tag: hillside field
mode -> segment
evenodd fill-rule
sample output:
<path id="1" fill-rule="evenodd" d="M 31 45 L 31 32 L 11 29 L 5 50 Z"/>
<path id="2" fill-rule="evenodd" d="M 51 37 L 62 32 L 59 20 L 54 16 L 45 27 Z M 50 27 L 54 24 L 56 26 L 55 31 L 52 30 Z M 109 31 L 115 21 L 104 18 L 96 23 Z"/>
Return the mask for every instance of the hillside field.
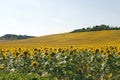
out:
<path id="1" fill-rule="evenodd" d="M 26 39 L 22 40 L 18 40 L 6 41 L 8 40 L 4 41 L 0 41 L 0 47 L 4 48 L 9 47 L 7 48 L 12 47 L 23 47 L 30 48 L 43 46 L 46 47 L 68 47 L 72 45 L 72 46 L 79 47 L 89 47 L 87 46 L 91 47 L 90 46 L 94 47 L 109 46 L 120 46 L 120 30 L 112 30 L 108 31 L 101 31 L 87 32 L 71 33 L 66 33 L 58 34 L 43 36 L 35 38 Z"/>
<path id="2" fill-rule="evenodd" d="M 1 40 L 0 43 L 0 61 L 0 80 L 118 80 L 120 76 L 119 74 L 120 72 L 120 67 L 119 69 L 120 63 L 120 30 L 113 30 L 109 31 L 102 31 L 90 32 L 70 33 L 66 33 L 50 35 L 35 38 L 20 40 Z"/>

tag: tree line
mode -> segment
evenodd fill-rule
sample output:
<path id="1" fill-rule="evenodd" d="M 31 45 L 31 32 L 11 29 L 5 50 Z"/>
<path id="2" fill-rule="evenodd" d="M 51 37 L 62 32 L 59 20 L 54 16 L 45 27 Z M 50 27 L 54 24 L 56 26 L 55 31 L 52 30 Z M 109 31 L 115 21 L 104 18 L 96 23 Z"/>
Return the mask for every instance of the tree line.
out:
<path id="1" fill-rule="evenodd" d="M 74 30 L 70 33 L 80 32 L 84 32 L 95 31 L 108 30 L 120 30 L 120 27 L 117 27 L 116 25 L 116 27 L 103 24 L 102 25 L 98 25 L 91 27 L 90 27 L 79 29 Z"/>
<path id="2" fill-rule="evenodd" d="M 1 40 L 17 40 L 22 39 L 33 38 L 34 36 L 21 35 L 9 34 L 5 34 L 5 35 L 0 37 Z"/>

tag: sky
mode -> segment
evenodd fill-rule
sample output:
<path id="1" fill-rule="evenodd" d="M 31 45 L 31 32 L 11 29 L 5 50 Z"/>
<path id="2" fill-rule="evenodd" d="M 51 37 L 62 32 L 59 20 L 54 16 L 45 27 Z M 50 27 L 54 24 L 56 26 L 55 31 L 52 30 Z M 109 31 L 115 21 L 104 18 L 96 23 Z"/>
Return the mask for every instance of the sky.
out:
<path id="1" fill-rule="evenodd" d="M 88 27 L 96 25 L 104 24 L 114 26 L 120 26 L 120 0 L 0 0 L 0 36 L 4 35 L 5 34 L 13 34 L 22 35 L 41 36 L 45 35 L 54 34 L 68 32 L 72 31 L 75 29 L 79 29 L 84 27 Z"/>

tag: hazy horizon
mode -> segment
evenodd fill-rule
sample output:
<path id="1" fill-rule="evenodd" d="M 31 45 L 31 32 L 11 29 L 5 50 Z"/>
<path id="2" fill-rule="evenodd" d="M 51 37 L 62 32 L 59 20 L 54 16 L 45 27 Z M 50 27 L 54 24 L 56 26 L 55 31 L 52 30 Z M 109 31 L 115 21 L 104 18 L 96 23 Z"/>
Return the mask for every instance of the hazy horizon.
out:
<path id="1" fill-rule="evenodd" d="M 41 36 L 45 35 L 54 34 L 60 33 L 69 32 L 75 29 L 83 28 L 84 27 L 88 27 L 96 25 L 104 24 L 112 26 L 120 26 L 120 18 L 119 13 L 120 15 L 120 8 L 119 10 L 120 4 L 119 6 L 120 0 L 94 0 L 90 1 L 86 0 L 0 0 L 0 36 L 2 36 L 6 34 L 28 35 L 35 36 Z"/>

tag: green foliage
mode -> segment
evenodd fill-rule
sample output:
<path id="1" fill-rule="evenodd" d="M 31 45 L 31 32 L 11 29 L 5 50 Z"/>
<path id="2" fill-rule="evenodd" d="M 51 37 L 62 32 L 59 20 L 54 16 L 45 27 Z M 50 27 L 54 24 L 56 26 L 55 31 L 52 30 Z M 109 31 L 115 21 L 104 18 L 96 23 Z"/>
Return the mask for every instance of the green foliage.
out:
<path id="1" fill-rule="evenodd" d="M 34 36 L 21 35 L 8 34 L 5 35 L 1 37 L 0 38 L 0 39 L 5 40 L 13 40 L 22 39 L 33 38 Z"/>
<path id="2" fill-rule="evenodd" d="M 97 80 L 95 79 L 99 80 L 103 79 L 108 80 L 117 80 L 120 76 L 119 77 L 120 72 L 118 71 L 120 71 L 119 66 L 120 68 L 120 57 L 115 54 L 118 52 L 114 53 L 111 52 L 108 56 L 104 54 L 100 53 L 99 49 L 94 52 L 91 52 L 86 49 L 87 50 L 75 50 L 77 49 L 70 50 L 73 48 L 66 50 L 63 54 L 61 50 L 53 55 L 55 56 L 51 55 L 54 52 L 49 52 L 46 56 L 45 54 L 41 52 L 37 52 L 38 56 L 37 58 L 34 57 L 36 54 L 29 56 L 29 57 L 25 55 L 22 57 L 14 57 L 11 55 L 10 55 L 5 59 L 1 59 L 1 60 L 0 64 L 2 64 L 4 65 L 4 69 L 1 69 L 0 72 L 0 80 Z M 34 67 L 30 64 L 34 61 L 39 62 L 38 67 Z M 112 74 L 112 78 L 111 75 L 108 74 Z M 28 52 L 27 55 L 29 54 Z M 2 56 L 0 57 L 1 58 L 2 58 Z"/>
<path id="3" fill-rule="evenodd" d="M 95 31 L 108 30 L 120 30 L 120 27 L 110 27 L 109 25 L 101 24 L 103 25 L 98 25 L 91 27 L 93 28 L 89 27 L 85 29 L 86 28 L 78 29 L 77 29 L 71 32 L 71 33 L 80 32 L 84 32 Z"/>

